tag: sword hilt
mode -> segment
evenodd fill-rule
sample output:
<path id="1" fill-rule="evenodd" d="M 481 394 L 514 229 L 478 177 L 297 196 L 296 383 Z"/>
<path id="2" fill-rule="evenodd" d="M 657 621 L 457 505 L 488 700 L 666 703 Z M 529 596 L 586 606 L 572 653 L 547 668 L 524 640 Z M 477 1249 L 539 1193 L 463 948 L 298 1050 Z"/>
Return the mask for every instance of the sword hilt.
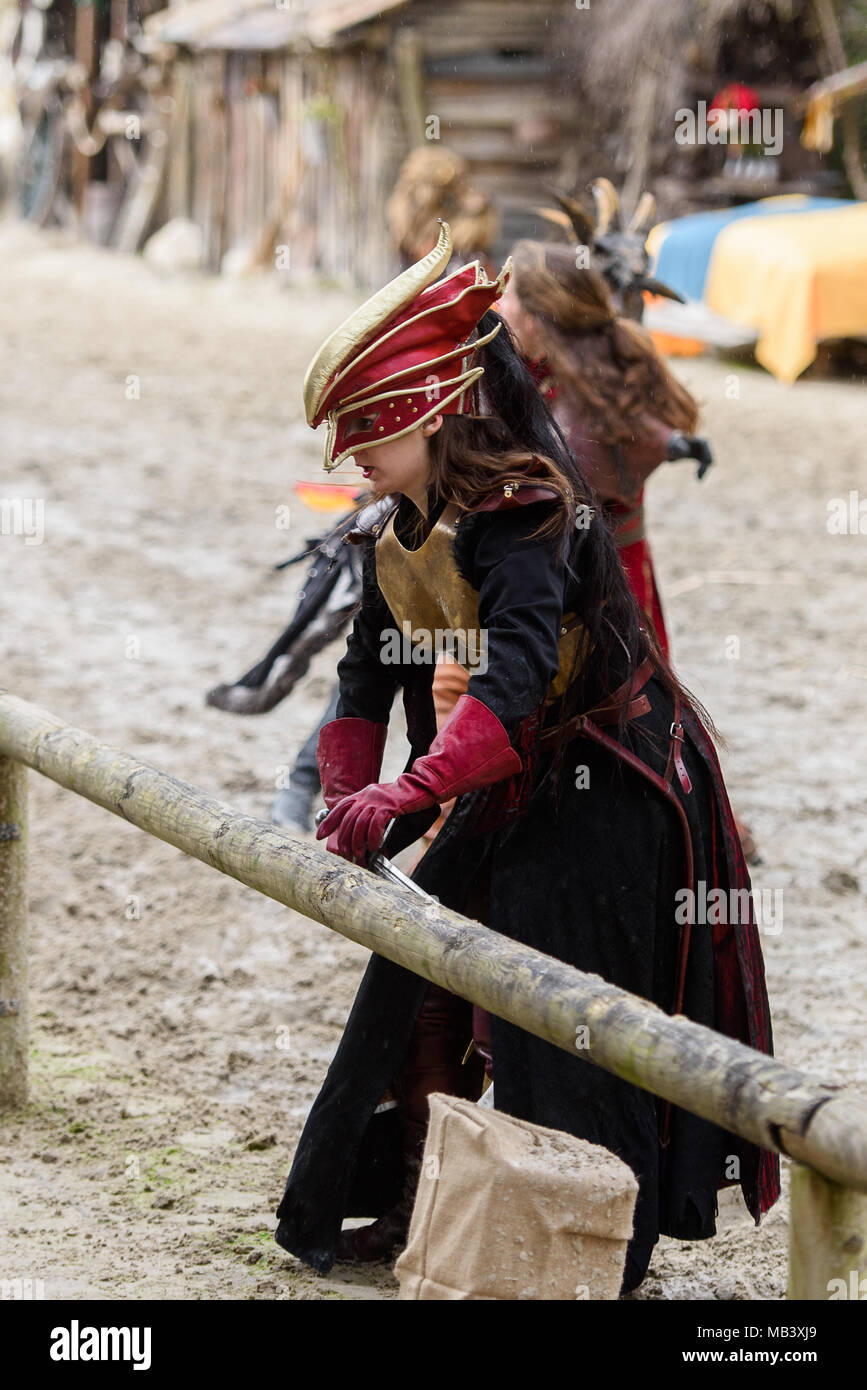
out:
<path id="1" fill-rule="evenodd" d="M 406 875 L 388 858 L 379 851 L 366 854 L 365 867 L 375 874 L 411 891 L 429 903 L 438 903 L 438 898 L 428 894 Z M 315 815 L 315 825 L 318 827 L 329 813 L 327 808 L 323 808 Z M 395 817 L 387 825 L 382 842 L 386 840 L 395 822 Z"/>

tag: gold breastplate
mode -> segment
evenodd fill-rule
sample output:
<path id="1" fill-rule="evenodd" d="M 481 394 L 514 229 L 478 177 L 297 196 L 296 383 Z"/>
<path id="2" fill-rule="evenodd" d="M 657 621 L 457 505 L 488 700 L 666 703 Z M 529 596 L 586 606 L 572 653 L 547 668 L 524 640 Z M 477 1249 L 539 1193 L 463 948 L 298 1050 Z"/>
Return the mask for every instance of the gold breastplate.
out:
<path id="1" fill-rule="evenodd" d="M 423 543 L 416 551 L 405 548 L 394 533 L 394 511 L 384 526 L 375 548 L 377 583 L 400 630 L 411 637 L 414 632 L 431 634 L 426 640 L 433 643 L 435 633 L 452 634 L 456 641 L 449 649 L 464 668 L 472 674 L 485 647 L 479 626 L 478 593 L 458 572 L 453 550 L 459 513 L 455 504 L 449 503 Z M 560 668 L 548 692 L 548 701 L 558 698 L 565 689 L 584 629 L 572 613 L 564 616 L 559 639 Z"/>

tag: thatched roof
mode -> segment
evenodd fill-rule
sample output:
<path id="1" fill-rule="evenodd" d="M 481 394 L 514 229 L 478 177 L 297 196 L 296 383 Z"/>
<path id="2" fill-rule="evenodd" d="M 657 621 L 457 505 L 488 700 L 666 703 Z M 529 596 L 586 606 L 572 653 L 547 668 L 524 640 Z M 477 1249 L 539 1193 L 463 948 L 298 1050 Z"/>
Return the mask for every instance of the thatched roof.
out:
<path id="1" fill-rule="evenodd" d="M 605 0 L 573 13 L 559 32 L 583 100 L 581 127 L 561 186 L 581 189 L 592 175 L 603 173 L 622 185 L 627 208 L 637 199 L 640 188 L 664 176 L 678 183 L 713 179 L 712 160 L 703 146 L 684 148 L 673 141 L 674 122 L 681 109 L 697 110 L 697 101 L 707 101 L 732 80 L 749 84 L 759 93 L 763 105 L 782 109 L 794 117 L 797 98 L 814 83 L 846 65 L 840 33 L 857 34 L 855 22 L 863 0 Z M 661 198 L 669 215 L 679 206 L 680 193 L 674 184 Z M 851 183 L 857 152 L 846 161 Z"/>
<path id="2" fill-rule="evenodd" d="M 612 89 L 621 89 L 627 102 L 637 74 L 650 70 L 663 80 L 686 65 L 718 73 L 720 50 L 728 42 L 775 21 L 781 26 L 797 25 L 812 34 L 817 30 L 811 0 L 608 0 L 579 14 L 569 27 L 588 91 L 611 98 Z"/>
<path id="3" fill-rule="evenodd" d="M 191 0 L 183 1 L 151 15 L 145 22 L 145 32 L 165 43 L 197 49 L 219 49 L 263 52 L 300 45 L 326 46 L 354 27 L 371 19 L 400 10 L 408 0 L 280 0 Z"/>

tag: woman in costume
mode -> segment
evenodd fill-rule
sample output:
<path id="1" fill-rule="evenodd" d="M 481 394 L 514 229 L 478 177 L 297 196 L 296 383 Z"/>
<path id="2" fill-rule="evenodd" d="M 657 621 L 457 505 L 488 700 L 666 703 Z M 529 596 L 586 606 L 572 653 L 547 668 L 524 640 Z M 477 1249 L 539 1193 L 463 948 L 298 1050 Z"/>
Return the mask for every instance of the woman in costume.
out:
<path id="1" fill-rule="evenodd" d="M 667 658 L 671 654 L 644 521 L 644 481 L 662 462 L 693 456 L 700 460 L 699 477 L 710 467 L 711 457 L 707 441 L 692 434 L 698 422 L 698 404 L 667 368 L 648 335 L 616 305 L 612 281 L 606 274 L 577 266 L 574 246 L 551 246 L 524 240 L 513 248 L 513 275 L 496 308 L 506 321 L 525 361 L 598 496 L 632 590 Z M 439 728 L 466 687 L 467 675 L 456 663 L 444 662 L 437 666 L 433 690 Z M 584 235 L 592 242 L 594 234 L 585 214 L 572 200 L 563 199 L 573 219 L 585 218 Z M 738 824 L 747 857 L 756 847 L 748 830 Z M 607 185 L 606 198 L 618 210 L 617 194 L 606 179 L 598 182 Z M 442 818 L 427 834 L 430 840 L 441 826 Z M 631 282 L 630 287 L 641 305 L 640 290 Z"/>
<path id="2" fill-rule="evenodd" d="M 770 1053 L 772 1045 L 760 947 L 754 921 L 691 929 L 677 923 L 682 891 L 699 880 L 727 891 L 750 884 L 716 758 L 702 720 L 646 628 L 589 488 L 493 306 L 507 287 L 509 264 L 491 281 L 476 262 L 440 279 L 451 254 L 445 223 L 435 249 L 358 309 L 320 348 L 305 377 L 305 406 L 313 428 L 327 418 L 326 468 L 353 454 L 375 490 L 395 499 L 389 519 L 357 526 L 364 555 L 362 604 L 342 659 L 337 717 L 320 733 L 319 762 L 328 815 L 318 832 L 332 851 L 360 864 L 381 845 L 390 855 L 419 838 L 452 796 L 456 807 L 412 875 L 423 889 L 493 929 Z M 306 1123 L 278 1213 L 277 1243 L 323 1272 L 337 1259 L 382 1259 L 405 1242 L 432 1090 L 477 1097 L 483 1083 L 479 1054 L 462 1063 L 483 1022 L 468 1004 L 382 957 L 372 956 L 334 1060 Z M 714 1234 L 717 1190 L 736 1174 L 756 1222 L 778 1195 L 778 1161 L 766 1153 L 497 1018 L 489 1018 L 489 1046 L 499 1110 L 604 1145 L 629 1163 L 640 1179 L 634 1234 L 628 1250 L 624 1290 L 640 1283 L 659 1233 L 700 1239 Z M 479 631 L 486 657 L 438 734 L 434 720 L 432 662 L 394 664 L 392 634 L 410 630 Z M 406 770 L 394 783 L 378 783 L 389 711 L 401 687 L 411 748 Z M 371 1226 L 340 1232 L 347 1216 L 375 1216 Z"/>
<path id="3" fill-rule="evenodd" d="M 668 656 L 668 640 L 644 524 L 644 482 L 663 461 L 696 458 L 701 478 L 712 459 L 706 440 L 695 436 L 699 413 L 695 400 L 669 370 L 643 327 L 616 313 L 608 285 L 600 272 L 576 266 L 574 248 L 519 240 L 513 251 L 513 277 L 498 307 L 606 513 L 633 593 L 654 627 L 659 644 Z"/>
<path id="4" fill-rule="evenodd" d="M 713 460 L 707 441 L 694 433 L 700 418 L 696 401 L 669 369 L 644 329 L 615 308 L 610 284 L 602 274 L 576 265 L 574 247 L 519 241 L 513 251 L 513 276 L 497 308 L 509 325 L 528 366 L 603 507 L 633 594 L 651 623 L 665 656 L 670 658 L 670 648 L 645 525 L 643 484 L 662 462 L 695 458 L 701 480 Z M 748 862 L 760 862 L 755 839 L 748 825 L 737 819 L 738 832 Z"/>

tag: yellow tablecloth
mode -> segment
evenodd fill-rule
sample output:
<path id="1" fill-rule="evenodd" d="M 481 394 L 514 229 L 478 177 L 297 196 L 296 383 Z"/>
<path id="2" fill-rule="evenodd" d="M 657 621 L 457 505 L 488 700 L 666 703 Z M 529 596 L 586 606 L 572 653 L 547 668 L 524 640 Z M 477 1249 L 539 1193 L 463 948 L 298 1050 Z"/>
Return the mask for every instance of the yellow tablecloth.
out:
<path id="1" fill-rule="evenodd" d="M 738 221 L 721 231 L 715 242 L 705 289 L 705 301 L 715 311 L 744 326 L 757 330 L 756 358 L 779 379 L 791 382 L 815 359 L 817 342 L 828 338 L 867 335 L 867 203 L 856 203 L 852 207 L 776 218 L 758 217 Z"/>

